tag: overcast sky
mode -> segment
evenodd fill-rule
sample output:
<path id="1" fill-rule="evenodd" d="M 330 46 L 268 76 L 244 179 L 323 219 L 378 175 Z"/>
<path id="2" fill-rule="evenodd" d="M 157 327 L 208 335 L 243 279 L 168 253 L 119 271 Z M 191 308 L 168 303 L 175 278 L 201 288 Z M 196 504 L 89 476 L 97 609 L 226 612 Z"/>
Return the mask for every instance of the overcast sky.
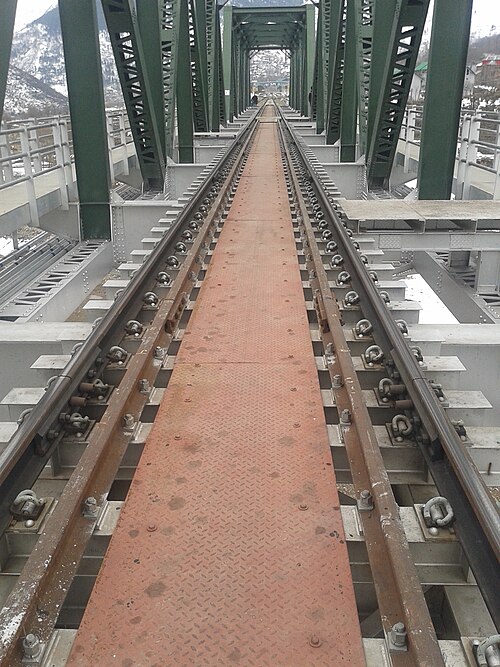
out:
<path id="1" fill-rule="evenodd" d="M 496 26 L 500 30 L 500 2 L 497 0 L 474 0 L 473 7 L 472 32 L 478 32 L 482 34 L 488 34 L 492 26 Z M 55 0 L 18 0 L 17 9 L 16 30 L 42 15 L 47 9 L 56 5 Z"/>

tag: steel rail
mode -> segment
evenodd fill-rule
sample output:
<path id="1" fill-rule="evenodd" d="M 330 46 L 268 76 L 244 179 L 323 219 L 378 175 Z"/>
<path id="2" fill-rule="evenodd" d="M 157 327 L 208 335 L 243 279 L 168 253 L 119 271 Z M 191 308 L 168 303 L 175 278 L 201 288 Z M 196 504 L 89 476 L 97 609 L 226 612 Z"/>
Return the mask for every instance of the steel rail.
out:
<path id="1" fill-rule="evenodd" d="M 500 550 L 500 515 L 493 498 L 460 438 L 438 399 L 429 381 L 424 375 L 415 357 L 406 342 L 397 324 L 390 314 L 365 266 L 351 242 L 336 210 L 326 195 L 322 181 L 309 162 L 301 140 L 297 136 L 280 110 L 282 120 L 306 168 L 325 216 L 336 234 L 342 254 L 351 273 L 353 288 L 363 295 L 362 305 L 365 315 L 374 325 L 377 342 L 387 358 L 392 356 L 409 395 L 430 439 L 430 446 L 423 442 L 418 442 L 440 494 L 446 496 L 454 505 L 454 511 L 457 519 L 455 529 L 482 594 L 495 623 L 500 625 L 500 570 L 499 566 Z"/>
<path id="2" fill-rule="evenodd" d="M 377 598 L 382 627 L 388 642 L 393 626 L 402 622 L 408 635 L 408 651 L 391 652 L 391 664 L 400 667 L 444 667 L 444 662 L 407 539 L 380 450 L 344 334 L 339 306 L 332 292 L 301 189 L 286 142 L 283 127 L 280 127 L 284 150 L 300 213 L 299 219 L 307 267 L 311 273 L 310 283 L 313 289 L 321 336 L 325 347 L 332 345 L 333 363 L 327 364 L 332 384 L 335 375 L 342 378 L 342 386 L 335 389 L 335 401 L 339 415 L 345 409 L 352 417 L 346 426 L 339 425 L 351 468 L 354 487 L 358 498 L 367 489 L 373 499 L 373 509 L 359 514 Z"/>
<path id="3" fill-rule="evenodd" d="M 115 335 L 131 317 L 131 312 L 140 310 L 143 295 L 148 291 L 155 276 L 165 266 L 165 255 L 181 227 L 188 221 L 236 151 L 244 144 L 260 110 L 257 110 L 240 134 L 231 142 L 225 155 L 208 178 L 199 188 L 151 253 L 147 261 L 142 265 L 110 309 L 84 342 L 24 421 L 6 446 L 0 453 L 0 532 L 4 531 L 10 520 L 10 507 L 17 493 L 24 488 L 30 488 L 54 450 L 56 442 L 47 442 L 46 435 L 76 389 L 82 378 L 88 370 L 111 346 Z"/>
<path id="4" fill-rule="evenodd" d="M 211 236 L 228 200 L 230 188 L 241 168 L 256 127 L 257 112 L 250 120 L 234 147 L 242 147 L 236 157 L 232 149 L 224 160 L 224 166 L 235 157 L 218 195 L 169 291 L 159 305 L 151 323 L 147 325 L 138 350 L 127 363 L 124 377 L 109 399 L 108 407 L 103 417 L 92 429 L 92 437 L 63 491 L 15 585 L 0 612 L 0 664 L 11 667 L 22 666 L 21 638 L 26 631 L 36 634 L 42 642 L 48 641 L 67 593 L 98 519 L 98 515 L 88 516 L 81 512 L 86 498 L 95 497 L 98 505 L 102 504 L 113 480 L 127 445 L 132 436 L 132 430 L 123 429 L 124 414 L 140 415 L 148 397 L 139 391 L 139 380 L 144 379 L 152 386 L 161 366 L 152 353 L 157 346 L 166 347 L 176 326 L 193 285 L 192 269 L 196 263 L 200 263 L 201 253 L 208 252 L 208 246 L 204 245 L 207 236 Z M 166 259 L 164 245 L 161 258 L 155 256 L 148 262 L 146 271 L 149 276 L 157 270 L 158 261 Z M 203 185 L 190 203 L 199 205 L 206 191 Z M 194 209 L 191 204 L 182 219 L 186 223 Z M 181 230 L 178 223 L 175 227 L 176 234 Z M 145 287 L 139 278 L 136 283 Z"/>

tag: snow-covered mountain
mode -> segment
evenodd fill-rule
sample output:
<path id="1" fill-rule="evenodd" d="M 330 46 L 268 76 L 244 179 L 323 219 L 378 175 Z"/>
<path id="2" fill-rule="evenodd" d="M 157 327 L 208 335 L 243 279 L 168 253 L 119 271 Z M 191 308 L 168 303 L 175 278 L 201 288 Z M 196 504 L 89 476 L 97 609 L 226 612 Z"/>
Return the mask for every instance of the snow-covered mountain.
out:
<path id="1" fill-rule="evenodd" d="M 42 16 L 15 33 L 12 46 L 11 65 L 6 93 L 5 110 L 7 115 L 30 114 L 38 111 L 42 114 L 67 111 L 67 90 L 60 23 L 58 9 L 55 5 Z M 119 82 L 103 14 L 98 3 L 99 32 L 106 102 L 110 105 L 121 105 L 121 96 Z"/>

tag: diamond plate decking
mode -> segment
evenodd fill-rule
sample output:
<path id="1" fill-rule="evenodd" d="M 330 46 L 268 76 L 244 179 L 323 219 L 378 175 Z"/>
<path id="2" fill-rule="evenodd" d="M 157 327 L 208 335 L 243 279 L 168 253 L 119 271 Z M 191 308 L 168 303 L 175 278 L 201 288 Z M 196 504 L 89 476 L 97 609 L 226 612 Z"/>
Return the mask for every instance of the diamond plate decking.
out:
<path id="1" fill-rule="evenodd" d="M 118 665 L 122 667 L 211 666 L 360 667 L 365 664 L 336 487 L 298 265 L 275 123 L 260 124 L 255 142 L 181 346 L 173 373 L 74 644 L 69 664 L 73 666 Z"/>

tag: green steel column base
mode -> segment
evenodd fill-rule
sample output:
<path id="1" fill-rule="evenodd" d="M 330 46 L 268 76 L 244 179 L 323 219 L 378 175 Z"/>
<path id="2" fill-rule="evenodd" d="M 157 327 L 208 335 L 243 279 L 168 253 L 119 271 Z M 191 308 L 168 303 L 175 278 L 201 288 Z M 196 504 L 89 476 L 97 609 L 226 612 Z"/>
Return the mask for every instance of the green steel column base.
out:
<path id="1" fill-rule="evenodd" d="M 80 203 L 80 228 L 82 240 L 98 239 L 103 240 L 111 240 L 111 228 L 110 224 L 111 216 L 111 209 L 109 204 L 89 203 Z"/>
<path id="2" fill-rule="evenodd" d="M 341 145 L 340 154 L 340 162 L 356 162 L 356 145 Z"/>

